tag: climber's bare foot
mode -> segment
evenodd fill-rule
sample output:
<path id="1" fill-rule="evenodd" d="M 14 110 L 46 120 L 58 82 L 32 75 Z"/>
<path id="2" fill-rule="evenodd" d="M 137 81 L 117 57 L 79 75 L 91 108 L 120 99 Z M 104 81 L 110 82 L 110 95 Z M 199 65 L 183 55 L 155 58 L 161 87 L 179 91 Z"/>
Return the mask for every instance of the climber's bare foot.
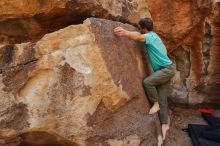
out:
<path id="1" fill-rule="evenodd" d="M 159 104 L 158 102 L 154 102 L 154 104 L 151 108 L 149 112 L 149 114 L 153 114 L 157 113 L 160 109 Z"/>
<path id="2" fill-rule="evenodd" d="M 162 124 L 162 130 L 163 140 L 165 140 L 167 132 L 169 129 L 169 124 Z"/>

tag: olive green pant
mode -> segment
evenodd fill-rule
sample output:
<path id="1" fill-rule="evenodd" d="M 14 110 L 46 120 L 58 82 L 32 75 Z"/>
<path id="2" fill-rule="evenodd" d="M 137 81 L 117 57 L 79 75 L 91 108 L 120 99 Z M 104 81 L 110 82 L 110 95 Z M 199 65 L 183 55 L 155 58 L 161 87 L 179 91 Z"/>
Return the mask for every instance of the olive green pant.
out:
<path id="1" fill-rule="evenodd" d="M 171 78 L 175 75 L 176 69 L 175 65 L 173 64 L 166 67 L 155 72 L 149 76 L 145 78 L 143 82 L 145 90 L 147 94 L 149 99 L 152 103 L 157 102 L 159 102 L 160 108 L 159 116 L 160 118 L 160 122 L 163 124 L 167 124 L 168 122 L 168 107 L 167 96 L 169 92 Z"/>

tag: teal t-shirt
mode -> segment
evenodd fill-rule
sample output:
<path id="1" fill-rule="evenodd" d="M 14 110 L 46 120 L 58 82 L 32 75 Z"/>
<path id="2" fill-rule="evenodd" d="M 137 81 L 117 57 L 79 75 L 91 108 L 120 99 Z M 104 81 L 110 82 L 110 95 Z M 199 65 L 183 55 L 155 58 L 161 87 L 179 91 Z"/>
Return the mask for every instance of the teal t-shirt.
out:
<path id="1" fill-rule="evenodd" d="M 151 32 L 144 34 L 146 41 L 144 45 L 147 50 L 149 59 L 151 63 L 152 67 L 154 71 L 154 72 L 159 70 L 162 67 L 168 66 L 168 65 L 172 64 L 172 62 L 167 55 L 167 51 L 166 48 L 161 39 L 156 33 L 151 31 Z"/>

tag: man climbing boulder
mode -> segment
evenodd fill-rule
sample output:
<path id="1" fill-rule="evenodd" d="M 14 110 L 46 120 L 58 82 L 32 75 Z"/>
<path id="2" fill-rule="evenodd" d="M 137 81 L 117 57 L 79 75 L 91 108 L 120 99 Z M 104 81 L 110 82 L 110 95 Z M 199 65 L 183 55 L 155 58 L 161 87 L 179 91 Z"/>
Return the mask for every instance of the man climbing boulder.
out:
<path id="1" fill-rule="evenodd" d="M 167 132 L 169 128 L 168 106 L 167 97 L 169 89 L 170 83 L 171 78 L 173 77 L 176 71 L 175 66 L 172 61 L 171 61 L 167 55 L 167 51 L 165 46 L 161 39 L 153 30 L 153 23 L 151 19 L 149 18 L 144 18 L 139 21 L 139 26 L 140 32 L 129 31 L 121 27 L 118 27 L 114 29 L 115 34 L 119 36 L 123 36 L 127 37 L 132 40 L 138 41 L 144 43 L 144 45 L 148 53 L 149 59 L 154 72 L 154 73 L 144 79 L 143 82 L 144 87 L 149 99 L 153 104 L 152 108 L 150 109 L 149 114 L 154 114 L 158 112 L 159 110 L 159 115 L 162 127 L 163 140 L 165 140 L 165 137 Z"/>

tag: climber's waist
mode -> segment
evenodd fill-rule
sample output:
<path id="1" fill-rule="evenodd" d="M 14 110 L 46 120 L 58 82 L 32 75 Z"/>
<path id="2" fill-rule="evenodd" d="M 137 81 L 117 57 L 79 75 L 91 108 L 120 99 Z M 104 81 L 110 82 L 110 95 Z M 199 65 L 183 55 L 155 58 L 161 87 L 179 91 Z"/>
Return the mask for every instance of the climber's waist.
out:
<path id="1" fill-rule="evenodd" d="M 160 70 L 165 68 L 169 68 L 174 66 L 173 62 L 172 64 L 166 66 L 162 66 L 158 69 Z"/>

